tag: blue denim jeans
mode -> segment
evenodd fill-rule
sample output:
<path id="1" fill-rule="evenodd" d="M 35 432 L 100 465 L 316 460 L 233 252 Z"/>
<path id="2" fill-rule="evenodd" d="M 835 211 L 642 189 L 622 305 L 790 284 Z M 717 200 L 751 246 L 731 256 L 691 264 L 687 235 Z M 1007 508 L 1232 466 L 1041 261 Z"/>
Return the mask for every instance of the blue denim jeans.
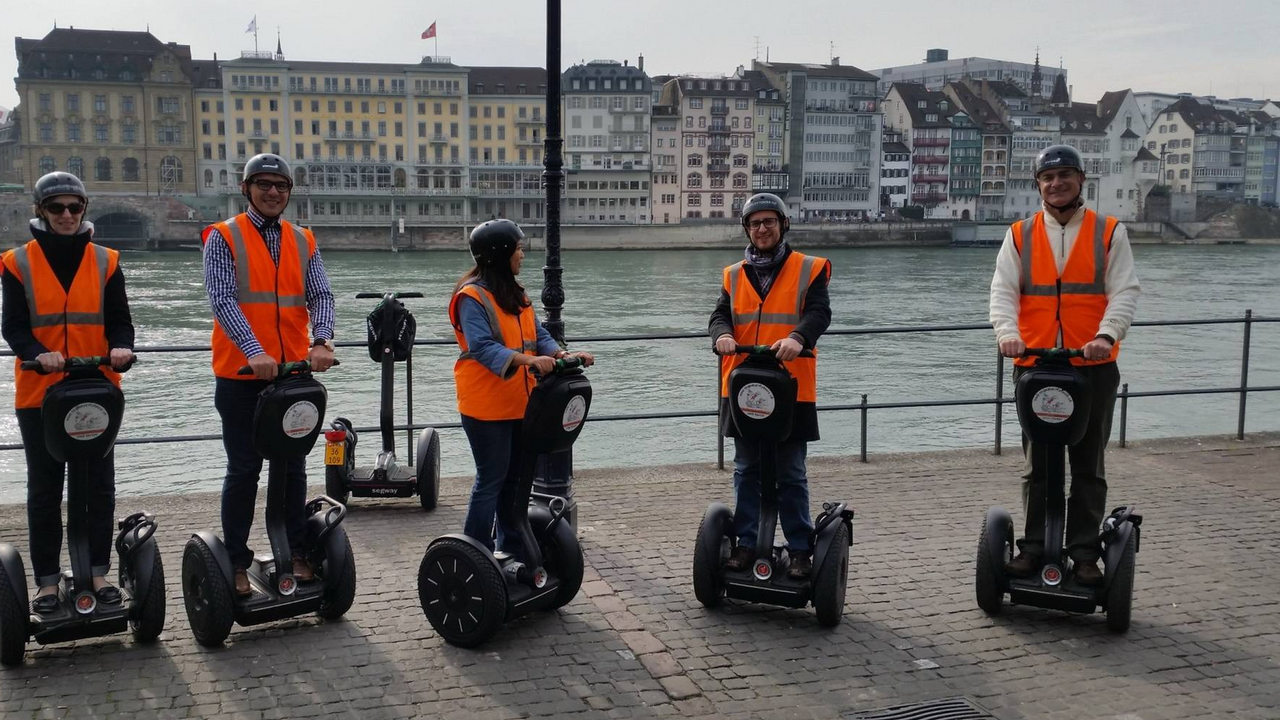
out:
<path id="1" fill-rule="evenodd" d="M 790 552 L 810 552 L 810 535 L 814 527 L 810 518 L 806 468 L 807 443 L 802 441 L 780 443 L 776 450 L 777 468 L 776 476 L 779 518 Z M 761 505 L 760 494 L 761 490 L 759 452 L 758 443 L 734 438 L 735 447 L 734 470 L 734 482 L 736 497 L 734 528 L 739 544 L 755 548 Z"/>
<path id="2" fill-rule="evenodd" d="M 505 484 L 518 484 L 521 468 L 521 434 L 522 420 L 492 421 L 479 420 L 462 414 L 461 421 L 471 447 L 476 466 L 476 474 L 464 526 L 464 534 L 481 542 L 492 551 L 494 547 L 494 529 L 497 524 L 497 549 L 503 550 L 506 535 L 517 535 L 519 530 L 496 523 L 499 496 Z"/>

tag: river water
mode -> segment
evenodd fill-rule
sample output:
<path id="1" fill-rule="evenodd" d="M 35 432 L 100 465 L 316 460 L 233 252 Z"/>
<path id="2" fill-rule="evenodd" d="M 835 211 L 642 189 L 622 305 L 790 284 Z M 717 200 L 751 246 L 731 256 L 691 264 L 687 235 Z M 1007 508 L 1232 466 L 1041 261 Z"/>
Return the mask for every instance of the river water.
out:
<path id="1" fill-rule="evenodd" d="M 704 331 L 719 289 L 721 268 L 742 256 L 734 250 L 564 252 L 567 334 L 576 337 Z M 995 256 L 994 249 L 889 248 L 815 251 L 833 260 L 832 328 L 985 323 L 988 289 Z M 995 349 L 990 330 L 899 335 L 830 336 L 820 343 L 819 404 L 857 403 L 862 392 L 873 402 L 992 397 L 995 389 Z M 1137 246 L 1134 252 L 1143 289 L 1138 320 L 1242 317 L 1247 307 L 1257 315 L 1280 316 L 1280 246 Z M 594 386 L 593 414 L 714 410 L 716 366 L 708 338 L 684 340 L 575 343 L 572 348 L 593 351 L 599 362 L 587 372 Z M 358 291 L 418 290 L 427 297 L 407 302 L 418 321 L 418 338 L 452 338 L 446 310 L 453 283 L 471 264 L 462 251 L 421 253 L 333 253 L 324 258 L 338 299 L 338 339 L 364 339 L 364 317 L 377 301 L 353 299 Z M 1124 345 L 1119 366 L 1132 391 L 1238 385 L 1240 378 L 1242 325 L 1135 328 Z M 141 353 L 141 361 L 125 378 L 127 408 L 121 437 L 214 434 L 220 431 L 207 353 Z M 128 253 L 122 256 L 140 347 L 208 344 L 211 322 L 197 253 Z M 716 438 L 713 418 L 588 423 L 574 450 L 576 468 L 715 461 Z M 991 406 L 872 410 L 867 438 L 870 453 L 981 446 L 993 442 L 994 411 Z M 117 482 L 120 495 L 218 489 L 225 459 L 218 442 L 118 446 Z M 1127 435 L 1134 438 L 1235 432 L 1237 395 L 1204 395 L 1131 400 Z M 330 391 L 328 417 L 343 414 L 359 425 L 377 425 L 379 370 L 363 348 L 339 348 L 342 365 L 321 377 Z M 415 421 L 457 422 L 451 369 L 456 347 L 419 347 L 413 359 Z M 1250 385 L 1280 385 L 1280 323 L 1253 326 Z M 809 447 L 813 454 L 856 454 L 859 440 L 859 413 L 839 411 L 820 414 L 822 440 Z M 25 496 L 25 465 L 21 450 L 0 452 L 0 502 L 22 502 Z M 1280 393 L 1257 393 L 1248 401 L 1248 430 L 1280 430 Z M 442 431 L 443 474 L 460 475 L 474 471 L 469 450 L 461 430 Z M 522 278 L 538 306 L 542 252 L 528 254 Z M 14 416 L 0 414 L 0 444 L 21 442 Z M 1004 443 L 1015 448 L 1017 429 L 1012 407 L 1005 408 Z M 376 432 L 363 435 L 357 460 L 367 463 L 379 441 Z M 0 403 L 12 408 L 13 376 L 6 371 L 0 385 Z M 397 420 L 404 420 L 404 374 L 397 374 Z M 313 480 L 321 471 L 321 451 L 311 454 Z M 405 433 L 398 433 L 400 456 L 405 457 Z"/>

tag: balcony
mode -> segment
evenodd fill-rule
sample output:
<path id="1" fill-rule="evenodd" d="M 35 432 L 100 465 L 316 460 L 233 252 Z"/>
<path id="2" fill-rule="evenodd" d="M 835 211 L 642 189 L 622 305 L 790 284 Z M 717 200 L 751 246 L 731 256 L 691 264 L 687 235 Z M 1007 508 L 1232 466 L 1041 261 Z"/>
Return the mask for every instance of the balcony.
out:
<path id="1" fill-rule="evenodd" d="M 374 141 L 377 139 L 369 132 L 357 132 L 351 131 L 337 132 L 331 131 L 326 134 L 326 138 L 330 140 Z"/>
<path id="2" fill-rule="evenodd" d="M 724 155 L 729 153 L 731 148 L 728 144 L 720 143 L 713 143 L 707 146 L 708 153 L 714 155 Z"/>
<path id="3" fill-rule="evenodd" d="M 950 139 L 943 137 L 917 137 L 912 141 L 915 147 L 947 147 L 950 143 Z"/>
<path id="4" fill-rule="evenodd" d="M 448 137 L 441 133 L 437 133 L 430 136 L 429 141 L 430 144 L 446 143 L 449 141 Z"/>
<path id="5" fill-rule="evenodd" d="M 260 129 L 255 129 L 247 133 L 247 137 L 251 139 L 268 139 L 269 135 L 264 131 Z"/>
<path id="6" fill-rule="evenodd" d="M 516 140 L 516 145 L 521 146 L 542 147 L 544 142 L 543 140 L 535 137 L 536 138 L 520 138 Z"/>
<path id="7" fill-rule="evenodd" d="M 648 114 L 647 110 L 643 108 L 637 109 L 631 105 L 624 102 L 621 107 L 610 106 L 609 111 L 612 114 Z"/>
<path id="8" fill-rule="evenodd" d="M 722 106 L 718 105 L 712 105 L 709 111 L 712 116 L 727 116 L 729 109 L 726 105 Z"/>
<path id="9" fill-rule="evenodd" d="M 545 122 L 545 118 L 540 115 L 534 115 L 529 117 L 517 117 L 515 121 L 517 125 L 525 124 L 526 125 L 532 124 L 542 126 Z"/>
<path id="10" fill-rule="evenodd" d="M 923 192 L 921 193 L 913 192 L 911 198 L 913 202 L 929 204 L 933 204 L 945 202 L 947 198 L 946 194 L 934 192 Z"/>
<path id="11" fill-rule="evenodd" d="M 713 135 L 728 135 L 731 131 L 729 127 L 722 125 L 716 125 L 714 124 L 706 130 Z"/>
<path id="12" fill-rule="evenodd" d="M 949 165 L 950 156 L 947 154 L 938 155 L 926 154 L 918 152 L 912 155 L 912 163 L 918 165 Z"/>
<path id="13" fill-rule="evenodd" d="M 948 181 L 949 176 L 944 174 L 940 174 L 918 173 L 911 176 L 913 182 L 926 183 L 944 183 Z"/>
<path id="14" fill-rule="evenodd" d="M 437 88 L 433 89 L 423 88 L 420 89 L 416 88 L 411 93 L 416 96 L 439 97 L 459 97 L 461 94 L 461 90 L 447 89 Z"/>
<path id="15" fill-rule="evenodd" d="M 753 192 L 768 192 L 780 195 L 785 195 L 789 189 L 789 175 L 782 173 L 768 173 L 754 175 L 752 179 L 752 188 Z"/>

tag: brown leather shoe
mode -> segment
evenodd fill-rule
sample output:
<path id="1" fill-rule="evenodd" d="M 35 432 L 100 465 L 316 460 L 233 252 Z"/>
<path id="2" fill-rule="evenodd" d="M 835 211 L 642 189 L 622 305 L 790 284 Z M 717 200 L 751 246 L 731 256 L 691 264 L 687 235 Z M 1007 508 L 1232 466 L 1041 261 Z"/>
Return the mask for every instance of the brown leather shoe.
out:
<path id="1" fill-rule="evenodd" d="M 790 566 L 787 574 L 790 579 L 799 580 L 803 580 L 808 578 L 812 570 L 812 552 L 795 552 L 790 554 Z"/>
<path id="2" fill-rule="evenodd" d="M 1013 577 L 1023 578 L 1031 576 L 1041 568 L 1041 556 L 1023 551 L 1005 565 L 1006 572 Z"/>
<path id="3" fill-rule="evenodd" d="M 303 555 L 294 555 L 292 559 L 293 574 L 296 580 L 303 583 L 310 582 L 315 578 L 313 570 L 308 560 Z"/>
<path id="4" fill-rule="evenodd" d="M 1078 583 L 1084 585 L 1093 586 L 1101 584 L 1104 578 L 1103 572 L 1099 569 L 1097 560 L 1090 561 L 1075 561 L 1073 570 L 1074 576 L 1074 580 Z"/>
<path id="5" fill-rule="evenodd" d="M 736 571 L 740 571 L 750 566 L 754 558 L 754 549 L 743 545 L 738 545 L 733 550 L 730 557 L 726 563 L 726 569 Z"/>
<path id="6" fill-rule="evenodd" d="M 242 597 L 246 597 L 252 595 L 252 589 L 248 577 L 246 569 L 237 568 L 234 572 L 234 583 L 236 595 Z"/>

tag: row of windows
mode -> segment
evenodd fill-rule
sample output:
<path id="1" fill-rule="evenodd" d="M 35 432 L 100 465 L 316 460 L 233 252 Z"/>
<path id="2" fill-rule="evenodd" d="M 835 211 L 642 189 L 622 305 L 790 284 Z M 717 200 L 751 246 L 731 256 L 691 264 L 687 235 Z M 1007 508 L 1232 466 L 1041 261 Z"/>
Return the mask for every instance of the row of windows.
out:
<path id="1" fill-rule="evenodd" d="M 730 119 L 730 124 L 726 125 L 722 120 L 717 121 L 714 117 L 710 125 L 711 131 L 723 131 L 731 128 L 738 129 L 740 120 L 743 129 L 752 129 L 752 117 L 739 118 L 735 116 Z M 699 116 L 697 119 L 697 128 L 708 128 L 707 116 Z M 685 128 L 694 128 L 694 116 L 685 116 Z"/>
<path id="2" fill-rule="evenodd" d="M 856 143 L 858 147 L 870 147 L 870 133 L 846 134 L 816 133 L 805 133 L 805 143 L 820 143 L 854 145 Z"/>
<path id="3" fill-rule="evenodd" d="M 702 187 L 702 177 L 700 174 L 691 172 L 686 177 L 685 187 L 689 188 L 698 188 Z M 737 188 L 744 188 L 748 187 L 748 176 L 743 173 L 738 173 L 733 176 L 732 181 L 732 187 Z M 725 180 L 723 175 L 714 175 L 710 177 L 708 184 L 710 188 L 720 188 L 725 187 Z"/>
<path id="4" fill-rule="evenodd" d="M 865 150 L 850 152 L 822 151 L 809 151 L 804 153 L 805 162 L 849 162 L 861 167 L 870 165 L 870 152 Z"/>
<path id="5" fill-rule="evenodd" d="M 162 145 L 180 145 L 183 141 L 183 125 L 164 123 L 155 129 L 155 143 Z M 82 122 L 75 120 L 66 120 L 65 125 L 64 141 L 71 143 L 84 142 Z M 138 123 L 128 122 L 120 125 L 120 142 L 124 144 L 136 144 L 139 138 Z M 93 141 L 100 143 L 112 143 L 111 124 L 106 122 L 93 123 Z M 54 123 L 40 122 L 37 129 L 39 141 L 46 143 L 56 142 Z"/>
<path id="6" fill-rule="evenodd" d="M 592 109 L 603 109 L 607 107 L 619 111 L 625 110 L 629 105 L 634 111 L 645 112 L 648 106 L 648 99 L 643 96 L 633 96 L 628 104 L 628 98 L 621 96 L 615 96 L 608 100 L 602 96 L 595 96 L 588 98 L 581 96 L 566 97 L 566 106 L 571 109 L 584 109 L 588 106 Z"/>
<path id="7" fill-rule="evenodd" d="M 715 207 L 723 207 L 725 203 L 725 195 L 722 193 L 707 193 L 708 205 Z M 686 196 L 686 206 L 693 207 L 701 206 L 703 194 L 699 193 L 691 193 Z M 735 194 L 731 196 L 734 208 L 740 208 L 746 201 L 746 194 Z"/>
<path id="8" fill-rule="evenodd" d="M 873 82 L 846 81 L 831 81 L 809 80 L 809 89 L 811 92 L 830 91 L 860 95 L 866 95 L 873 94 L 875 85 Z"/>
<path id="9" fill-rule="evenodd" d="M 649 190 L 649 183 L 647 180 L 619 181 L 615 180 L 607 181 L 593 181 L 572 181 L 567 183 L 567 190 Z"/>
<path id="10" fill-rule="evenodd" d="M 803 194 L 804 202 L 822 202 L 826 203 L 835 202 L 866 202 L 869 197 L 869 191 L 855 191 L 851 192 L 807 192 Z"/>
<path id="11" fill-rule="evenodd" d="M 822 125 L 852 127 L 857 129 L 870 131 L 875 129 L 874 116 L 864 115 L 851 116 L 847 115 L 815 114 L 806 116 L 806 126 L 818 126 Z"/>
<path id="12" fill-rule="evenodd" d="M 703 155 L 695 153 L 687 156 L 687 166 L 692 167 L 699 167 L 703 165 Z M 732 163 L 734 167 L 748 167 L 748 156 L 739 154 L 733 157 Z"/>
<path id="13" fill-rule="evenodd" d="M 648 197 L 632 198 L 571 198 L 566 199 L 569 207 L 582 207 L 587 208 L 606 207 L 613 208 L 621 206 L 640 207 L 648 207 Z"/>
<path id="14" fill-rule="evenodd" d="M 159 167 L 163 177 L 171 177 L 180 184 L 183 180 L 183 167 L 180 159 L 173 156 L 167 156 L 161 159 Z M 113 165 L 111 159 L 106 157 L 99 157 L 94 160 L 94 181 L 113 181 Z M 139 159 L 129 157 L 122 161 L 122 180 L 126 182 L 141 182 Z M 67 159 L 66 171 L 81 178 L 86 178 L 84 160 L 76 155 Z M 53 156 L 42 156 L 39 162 L 41 175 L 59 170 L 58 165 Z"/>
<path id="15" fill-rule="evenodd" d="M 169 96 L 156 96 L 156 111 L 165 114 L 178 114 L 182 108 L 180 98 Z M 69 114 L 81 112 L 80 93 L 65 93 L 64 98 L 64 112 Z M 108 114 L 110 110 L 110 97 L 105 94 L 94 94 L 92 111 L 96 114 Z M 53 113 L 53 93 L 39 93 L 38 98 L 38 108 L 41 113 Z M 136 108 L 134 95 L 122 95 L 120 99 L 121 113 L 126 115 L 136 113 Z"/>

